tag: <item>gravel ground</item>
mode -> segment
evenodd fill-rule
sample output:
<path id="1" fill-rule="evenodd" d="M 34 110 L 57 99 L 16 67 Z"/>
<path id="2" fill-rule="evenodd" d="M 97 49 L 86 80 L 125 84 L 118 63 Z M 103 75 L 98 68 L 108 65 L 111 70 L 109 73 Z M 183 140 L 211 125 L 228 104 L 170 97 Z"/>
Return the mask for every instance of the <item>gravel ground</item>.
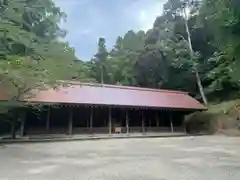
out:
<path id="1" fill-rule="evenodd" d="M 15 144 L 0 146 L 0 180 L 240 180 L 240 138 L 235 138 L 220 136 L 203 136 L 201 137 L 158 138 L 130 139 L 115 139 L 105 140 L 44 143 Z"/>

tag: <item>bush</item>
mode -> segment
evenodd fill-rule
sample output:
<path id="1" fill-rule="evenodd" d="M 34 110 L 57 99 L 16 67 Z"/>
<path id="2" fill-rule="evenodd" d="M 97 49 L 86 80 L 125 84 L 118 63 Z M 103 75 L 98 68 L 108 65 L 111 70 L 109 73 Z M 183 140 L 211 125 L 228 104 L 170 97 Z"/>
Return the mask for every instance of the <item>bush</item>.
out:
<path id="1" fill-rule="evenodd" d="M 212 134 L 218 132 L 222 132 L 231 130 L 231 132 L 235 131 L 235 132 L 240 130 L 240 102 L 239 100 L 235 100 L 233 101 L 223 102 L 215 105 L 211 105 L 208 107 L 208 111 L 194 113 L 189 115 L 185 118 L 186 131 L 191 134 L 196 133 L 207 133 Z"/>
<path id="2" fill-rule="evenodd" d="M 207 133 L 212 134 L 216 132 L 218 128 L 218 122 L 215 118 L 215 116 L 213 113 L 205 112 L 199 112 L 192 114 L 186 117 L 185 121 L 186 131 L 191 134 L 203 133 Z"/>

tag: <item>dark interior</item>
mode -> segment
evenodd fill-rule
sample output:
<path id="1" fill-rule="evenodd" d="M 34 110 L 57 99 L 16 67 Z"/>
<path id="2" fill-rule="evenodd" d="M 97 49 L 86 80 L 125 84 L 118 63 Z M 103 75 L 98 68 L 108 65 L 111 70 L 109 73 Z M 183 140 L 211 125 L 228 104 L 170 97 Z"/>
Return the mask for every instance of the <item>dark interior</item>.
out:
<path id="1" fill-rule="evenodd" d="M 159 131 L 165 128 L 169 130 L 171 129 L 171 121 L 172 125 L 175 129 L 183 127 L 184 116 L 186 112 L 181 110 L 155 109 L 148 109 L 124 107 L 95 106 L 87 106 L 61 105 L 59 106 L 53 106 L 55 107 L 46 106 L 43 111 L 38 111 L 30 109 L 26 109 L 25 134 L 50 134 L 54 133 L 59 134 L 64 133 L 64 134 L 68 133 L 70 119 L 72 119 L 72 129 L 78 129 L 78 131 L 74 131 L 72 132 L 82 133 L 89 132 L 85 129 L 93 129 L 96 133 L 101 129 L 104 133 L 108 133 L 109 129 L 109 123 L 111 118 L 111 127 L 122 127 L 123 129 L 127 127 L 127 121 L 130 132 L 135 128 L 137 132 L 137 127 L 139 127 L 139 132 L 144 128 L 149 131 L 153 130 L 154 131 L 159 130 Z M 49 124 L 49 128 L 47 128 L 47 124 Z M 92 124 L 91 121 L 91 117 L 92 119 Z"/>

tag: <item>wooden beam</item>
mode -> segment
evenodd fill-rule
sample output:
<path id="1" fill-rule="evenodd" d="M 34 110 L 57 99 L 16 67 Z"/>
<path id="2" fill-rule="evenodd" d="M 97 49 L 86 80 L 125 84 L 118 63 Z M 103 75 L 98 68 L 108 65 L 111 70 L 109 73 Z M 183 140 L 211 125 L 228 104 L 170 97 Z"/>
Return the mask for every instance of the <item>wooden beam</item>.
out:
<path id="1" fill-rule="evenodd" d="M 127 135 L 129 132 L 129 123 L 128 110 L 126 110 L 126 125 Z"/>
<path id="2" fill-rule="evenodd" d="M 109 127 L 109 134 L 113 133 L 112 132 L 112 124 L 111 111 L 111 107 L 109 107 L 109 112 L 108 116 L 109 114 L 108 119 L 109 123 L 108 121 Z"/>
<path id="3" fill-rule="evenodd" d="M 72 135 L 73 125 L 73 116 L 72 118 L 73 114 L 72 109 L 71 107 L 69 111 L 69 115 L 68 128 L 68 134 L 71 135 Z"/>

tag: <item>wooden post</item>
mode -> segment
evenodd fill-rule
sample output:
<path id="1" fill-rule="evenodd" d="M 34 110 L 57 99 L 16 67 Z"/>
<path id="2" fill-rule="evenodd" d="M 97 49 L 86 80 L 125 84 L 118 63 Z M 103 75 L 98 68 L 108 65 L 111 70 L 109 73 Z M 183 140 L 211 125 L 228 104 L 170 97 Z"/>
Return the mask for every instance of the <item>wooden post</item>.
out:
<path id="1" fill-rule="evenodd" d="M 109 115 L 108 119 L 109 123 L 108 121 L 109 127 L 109 134 L 113 133 L 112 132 L 112 125 L 111 112 L 111 107 L 109 107 Z"/>
<path id="2" fill-rule="evenodd" d="M 156 122 L 158 128 L 159 126 L 159 116 L 157 110 L 156 113 L 156 118 L 157 124 Z"/>
<path id="3" fill-rule="evenodd" d="M 144 118 L 144 114 L 142 109 L 142 133 L 145 133 L 145 129 Z"/>
<path id="4" fill-rule="evenodd" d="M 48 109 L 46 123 L 46 130 L 49 131 L 50 127 L 50 120 L 51 108 L 49 104 Z"/>
<path id="5" fill-rule="evenodd" d="M 86 127 L 89 128 L 90 126 L 90 122 L 89 122 L 91 117 L 89 117 L 86 122 Z M 91 111 L 91 110 L 90 109 L 90 111 Z M 90 113 L 90 112 L 89 111 L 89 113 Z"/>
<path id="6" fill-rule="evenodd" d="M 24 136 L 25 128 L 25 123 L 26 115 L 25 111 L 21 113 L 21 118 L 20 116 L 21 120 L 21 124 L 20 131 L 20 136 Z M 24 108 L 24 110 L 25 110 L 25 109 Z"/>
<path id="7" fill-rule="evenodd" d="M 173 126 L 172 117 L 171 110 L 170 112 L 170 120 L 171 132 L 173 132 L 174 131 Z"/>
<path id="8" fill-rule="evenodd" d="M 73 125 L 73 120 L 72 113 L 73 115 L 72 110 L 72 108 L 70 108 L 69 115 L 69 119 L 68 130 L 68 134 L 71 135 L 72 135 Z"/>
<path id="9" fill-rule="evenodd" d="M 93 120 L 93 107 L 90 107 L 90 129 L 92 133 Z"/>
<path id="10" fill-rule="evenodd" d="M 126 110 L 126 125 L 127 135 L 129 132 L 129 121 L 128 114 L 128 110 Z"/>

